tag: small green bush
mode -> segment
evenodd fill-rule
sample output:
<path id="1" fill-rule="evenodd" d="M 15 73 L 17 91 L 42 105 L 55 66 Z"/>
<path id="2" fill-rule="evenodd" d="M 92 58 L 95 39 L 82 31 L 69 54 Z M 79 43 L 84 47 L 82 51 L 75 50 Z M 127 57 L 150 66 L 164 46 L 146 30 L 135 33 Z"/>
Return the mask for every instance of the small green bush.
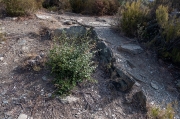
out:
<path id="1" fill-rule="evenodd" d="M 2 0 L 2 1 L 5 5 L 6 13 L 11 16 L 18 16 L 27 15 L 33 12 L 39 8 L 40 6 L 41 8 L 42 2 L 41 0 Z"/>
<path id="2" fill-rule="evenodd" d="M 124 33 L 129 36 L 135 36 L 137 29 L 138 24 L 141 24 L 146 21 L 148 13 L 148 8 L 141 6 L 141 1 L 137 1 L 136 3 L 135 1 L 131 3 L 129 2 L 126 3 L 123 9 L 120 10 L 122 11 L 119 11 L 122 17 L 120 21 L 119 22 L 120 25 L 119 25 Z"/>
<path id="3" fill-rule="evenodd" d="M 83 81 L 91 78 L 91 74 L 95 68 L 93 65 L 93 61 L 91 61 L 91 60 L 93 56 L 93 52 L 91 52 L 91 46 L 92 46 L 90 42 L 88 42 L 89 38 L 87 37 L 79 37 L 81 38 L 75 37 L 68 37 L 63 35 L 63 36 L 59 38 L 60 43 L 57 45 L 50 51 L 48 65 L 49 65 L 51 69 L 51 73 L 55 75 L 54 83 L 57 88 L 57 93 L 61 95 L 68 94 L 72 88 L 76 86 L 76 84 Z"/>

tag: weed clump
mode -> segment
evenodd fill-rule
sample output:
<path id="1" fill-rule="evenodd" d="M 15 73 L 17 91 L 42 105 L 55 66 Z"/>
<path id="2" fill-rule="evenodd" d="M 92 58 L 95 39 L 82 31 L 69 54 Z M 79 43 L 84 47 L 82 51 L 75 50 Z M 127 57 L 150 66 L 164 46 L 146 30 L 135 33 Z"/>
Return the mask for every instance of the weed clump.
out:
<path id="1" fill-rule="evenodd" d="M 68 94 L 72 88 L 76 86 L 78 82 L 79 83 L 82 82 L 82 81 L 90 79 L 92 73 L 95 68 L 93 65 L 94 62 L 92 61 L 93 53 L 92 51 L 91 53 L 92 45 L 89 41 L 88 42 L 89 38 L 85 36 L 81 37 L 68 37 L 65 35 L 64 35 L 57 39 L 60 41 L 58 45 L 55 45 L 53 49 L 51 51 L 50 49 L 49 57 L 48 66 L 50 66 L 51 72 L 55 76 L 54 83 L 57 88 L 57 93 L 61 95 Z"/>

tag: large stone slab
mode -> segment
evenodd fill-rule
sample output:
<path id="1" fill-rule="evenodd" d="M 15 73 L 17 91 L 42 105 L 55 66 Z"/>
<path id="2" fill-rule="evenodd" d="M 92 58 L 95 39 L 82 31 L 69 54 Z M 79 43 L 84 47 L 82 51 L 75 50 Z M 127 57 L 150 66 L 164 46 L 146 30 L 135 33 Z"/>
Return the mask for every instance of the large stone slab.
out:
<path id="1" fill-rule="evenodd" d="M 139 45 L 135 44 L 124 44 L 118 47 L 118 49 L 119 51 L 123 51 L 128 52 L 132 54 L 139 54 L 143 52 L 143 50 Z"/>

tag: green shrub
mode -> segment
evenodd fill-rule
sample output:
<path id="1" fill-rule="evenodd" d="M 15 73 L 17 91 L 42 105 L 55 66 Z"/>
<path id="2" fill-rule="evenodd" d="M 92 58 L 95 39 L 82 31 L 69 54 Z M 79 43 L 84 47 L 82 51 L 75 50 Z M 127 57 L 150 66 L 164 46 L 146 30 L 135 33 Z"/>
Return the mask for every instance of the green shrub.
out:
<path id="1" fill-rule="evenodd" d="M 119 11 L 122 16 L 121 20 L 119 22 L 121 28 L 126 35 L 130 36 L 134 36 L 136 33 L 138 24 L 143 24 L 143 22 L 145 22 L 147 18 L 148 13 L 148 9 L 144 7 L 141 6 L 141 1 L 136 1 L 138 2 L 131 2 L 133 3 L 127 2 L 124 7 L 124 8 Z"/>
<path id="2" fill-rule="evenodd" d="M 84 80 L 89 79 L 91 78 L 91 74 L 95 68 L 93 65 L 93 61 L 91 61 L 91 60 L 93 56 L 93 52 L 91 52 L 91 48 L 92 46 L 90 42 L 88 42 L 89 38 L 84 36 L 84 37 L 77 38 L 79 37 L 68 37 L 63 35 L 63 36 L 59 38 L 60 43 L 57 45 L 50 51 L 48 65 L 49 65 L 51 69 L 51 73 L 55 75 L 54 83 L 57 88 L 57 93 L 61 95 L 68 94 L 72 88 L 76 86 L 76 84 L 83 81 Z"/>
<path id="3" fill-rule="evenodd" d="M 6 13 L 11 16 L 16 16 L 27 15 L 33 12 L 39 8 L 40 6 L 41 8 L 42 1 L 40 0 L 2 0 L 5 5 Z"/>

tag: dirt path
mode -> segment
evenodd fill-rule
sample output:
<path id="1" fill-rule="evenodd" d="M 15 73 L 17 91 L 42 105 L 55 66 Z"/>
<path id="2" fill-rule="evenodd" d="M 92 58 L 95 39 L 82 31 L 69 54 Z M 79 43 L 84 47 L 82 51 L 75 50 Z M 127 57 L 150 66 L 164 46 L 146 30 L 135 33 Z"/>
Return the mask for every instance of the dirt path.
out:
<path id="1" fill-rule="evenodd" d="M 91 83 L 82 84 L 73 90 L 71 95 L 65 99 L 62 99 L 58 97 L 52 98 L 52 95 L 54 88 L 51 82 L 52 78 L 49 74 L 49 71 L 44 67 L 40 65 L 41 71 L 35 71 L 30 67 L 22 67 L 29 61 L 39 58 L 40 61 L 46 57 L 49 49 L 51 48 L 52 42 L 50 34 L 51 30 L 68 27 L 81 24 L 87 26 L 92 26 L 98 34 L 99 38 L 103 39 L 114 52 L 115 56 L 119 58 L 119 66 L 136 77 L 137 81 L 136 85 L 132 88 L 134 92 L 142 88 L 146 93 L 149 102 L 161 105 L 163 102 L 168 103 L 175 100 L 179 100 L 178 98 L 179 94 L 173 86 L 172 88 L 172 77 L 165 67 L 157 63 L 157 59 L 150 53 L 144 51 L 140 54 L 132 55 L 126 52 L 116 50 L 119 46 L 132 41 L 120 36 L 113 32 L 110 28 L 112 21 L 112 17 L 101 17 L 101 18 L 78 15 L 70 13 L 60 15 L 52 13 L 40 12 L 29 18 L 5 18 L 0 20 L 1 28 L 6 34 L 6 40 L 0 41 L 0 57 L 2 57 L 0 64 L 0 119 L 15 119 L 19 117 L 19 115 L 24 114 L 30 118 L 37 119 L 102 119 L 145 119 L 146 115 L 132 104 L 125 104 L 125 98 L 128 93 L 123 93 L 109 88 L 109 80 L 103 70 L 97 69 L 93 76 L 93 78 L 99 82 L 95 84 Z M 155 81 L 155 85 L 158 89 L 151 88 Z M 170 85 L 171 90 L 167 89 Z"/>

